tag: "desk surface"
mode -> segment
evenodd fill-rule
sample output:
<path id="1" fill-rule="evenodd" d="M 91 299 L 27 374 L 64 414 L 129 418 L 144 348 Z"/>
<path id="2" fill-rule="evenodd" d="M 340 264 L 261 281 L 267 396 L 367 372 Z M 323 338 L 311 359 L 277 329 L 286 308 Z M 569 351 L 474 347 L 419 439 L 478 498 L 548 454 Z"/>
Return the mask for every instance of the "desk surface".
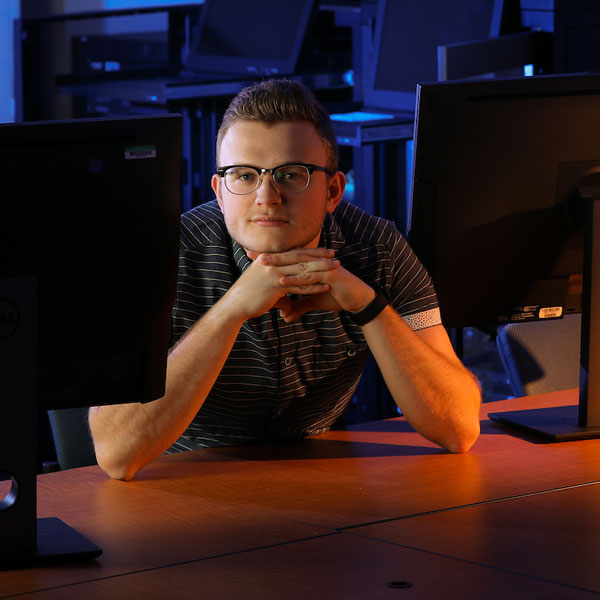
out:
<path id="1" fill-rule="evenodd" d="M 105 552 L 98 560 L 75 565 L 0 572 L 0 599 L 21 592 L 37 592 L 31 598 L 105 597 L 131 585 L 147 588 L 144 597 L 166 597 L 157 592 L 175 578 L 190 594 L 177 592 L 179 598 L 192 597 L 194 581 L 204 580 L 213 597 L 229 597 L 216 591 L 237 588 L 239 597 L 259 597 L 255 583 L 262 578 L 263 585 L 290 586 L 272 598 L 319 597 L 310 586 L 331 590 L 334 581 L 347 587 L 339 597 L 366 597 L 361 582 L 378 580 L 384 587 L 369 597 L 388 597 L 391 591 L 384 581 L 410 576 L 396 573 L 393 565 L 402 564 L 415 579 L 422 594 L 402 597 L 440 597 L 428 592 L 455 571 L 462 584 L 452 588 L 464 593 L 486 580 L 493 590 L 511 588 L 511 597 L 520 597 L 515 590 L 538 589 L 543 598 L 588 597 L 584 588 L 600 591 L 600 580 L 587 564 L 558 577 L 533 564 L 521 570 L 516 562 L 534 531 L 523 528 L 520 541 L 490 527 L 496 510 L 527 523 L 525 506 L 532 510 L 574 495 L 573 486 L 584 497 L 582 519 L 600 503 L 600 486 L 584 485 L 600 481 L 600 439 L 550 444 L 519 437 L 486 419 L 487 412 L 570 404 L 576 401 L 575 391 L 497 402 L 482 407 L 482 435 L 469 454 L 450 455 L 412 431 L 402 418 L 354 426 L 346 431 L 333 431 L 299 443 L 276 446 L 212 449 L 161 457 L 127 483 L 108 479 L 96 466 L 38 477 L 38 516 L 57 516 L 101 546 Z M 492 553 L 479 536 L 463 540 L 462 527 L 471 522 L 474 532 L 482 521 L 503 552 Z M 550 528 L 549 537 L 531 542 L 536 551 L 547 542 L 565 551 L 562 531 Z M 309 566 L 299 566 L 298 557 L 313 553 L 319 566 L 313 581 Z M 589 548 L 593 536 L 580 527 L 567 539 L 571 553 L 574 539 L 582 537 Z M 442 517 L 451 519 L 443 537 L 438 532 Z M 309 578 L 299 586 L 294 573 Z M 238 573 L 248 573 L 248 589 L 243 590 L 245 579 Z M 233 568 L 238 576 L 225 576 Z M 575 566 L 577 554 L 570 554 Z"/>
<path id="2" fill-rule="evenodd" d="M 191 600 L 206 598 L 213 600 L 350 600 L 396 600 L 462 600 L 474 598 L 488 600 L 579 600 L 598 598 L 595 593 L 461 560 L 345 533 L 337 533 L 330 536 L 203 560 L 190 562 L 131 574 L 116 578 L 90 580 L 74 586 L 36 592 L 20 597 L 26 600 L 135 600 L 139 599 L 162 600 L 168 599 Z M 391 587 L 404 582 L 411 587 Z"/>
<path id="3" fill-rule="evenodd" d="M 407 548 L 445 556 L 539 579 L 559 583 L 574 588 L 600 592 L 600 509 L 600 484 L 593 483 L 580 486 L 516 498 L 508 501 L 494 502 L 431 514 L 412 519 L 400 520 L 353 529 L 355 534 L 395 544 Z M 546 598 L 542 593 L 534 597 Z"/>

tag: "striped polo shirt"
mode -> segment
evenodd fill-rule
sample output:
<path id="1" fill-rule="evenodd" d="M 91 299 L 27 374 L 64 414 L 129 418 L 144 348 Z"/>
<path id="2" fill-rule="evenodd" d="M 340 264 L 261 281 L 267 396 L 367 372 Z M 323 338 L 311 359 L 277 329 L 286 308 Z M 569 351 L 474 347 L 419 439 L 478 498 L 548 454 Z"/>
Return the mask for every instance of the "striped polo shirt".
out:
<path id="1" fill-rule="evenodd" d="M 237 445 L 292 440 L 327 430 L 341 414 L 352 397 L 370 352 L 360 327 L 354 324 L 346 312 L 311 311 L 289 325 L 280 317 L 277 308 L 244 323 L 221 373 L 201 408 L 181 438 L 171 447 L 170 451 L 221 445 Z M 342 200 L 333 214 L 326 215 L 319 246 L 334 249 L 343 267 L 388 297 L 392 305 L 414 330 L 441 323 L 436 296 L 430 277 L 393 223 L 371 215 Z M 180 260 L 176 300 L 173 312 L 173 344 L 223 296 L 251 262 L 241 246 L 229 236 L 218 203 L 214 200 L 191 209 L 182 216 Z"/>

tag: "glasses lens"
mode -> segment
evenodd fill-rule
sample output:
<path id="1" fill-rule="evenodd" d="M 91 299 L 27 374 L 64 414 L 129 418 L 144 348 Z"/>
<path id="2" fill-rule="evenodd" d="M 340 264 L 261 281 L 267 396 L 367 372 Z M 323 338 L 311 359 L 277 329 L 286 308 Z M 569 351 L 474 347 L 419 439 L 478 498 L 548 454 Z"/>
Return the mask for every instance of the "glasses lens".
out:
<path id="1" fill-rule="evenodd" d="M 259 174 L 254 170 L 247 167 L 235 167 L 225 171 L 225 185 L 229 191 L 235 194 L 246 194 L 252 192 L 257 186 L 259 182 Z"/>
<path id="2" fill-rule="evenodd" d="M 300 192 L 308 187 L 310 176 L 308 169 L 301 165 L 286 165 L 275 170 L 273 177 L 276 185 L 281 191 L 288 192 Z"/>

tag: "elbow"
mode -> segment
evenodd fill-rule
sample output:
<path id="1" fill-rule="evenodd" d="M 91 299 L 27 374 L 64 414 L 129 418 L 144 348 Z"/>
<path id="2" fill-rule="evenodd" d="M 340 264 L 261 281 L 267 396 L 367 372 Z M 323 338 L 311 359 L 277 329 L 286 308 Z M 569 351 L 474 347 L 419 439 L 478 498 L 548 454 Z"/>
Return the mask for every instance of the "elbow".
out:
<path id="1" fill-rule="evenodd" d="M 119 468 L 108 469 L 104 469 L 108 476 L 112 479 L 123 481 L 129 481 L 133 478 L 137 471 L 136 469 Z"/>
<path id="2" fill-rule="evenodd" d="M 459 436 L 454 440 L 446 444 L 445 447 L 450 453 L 459 454 L 463 454 L 469 452 L 479 436 L 479 427 L 476 432 L 465 434 Z"/>
<path id="3" fill-rule="evenodd" d="M 97 453 L 97 462 L 104 472 L 112 479 L 127 481 L 131 480 L 138 470 L 138 469 L 124 462 L 116 460 L 112 460 L 107 457 L 103 457 Z"/>
<path id="4" fill-rule="evenodd" d="M 480 423 L 478 418 L 476 418 L 467 423 L 463 423 L 461 427 L 456 429 L 453 435 L 442 444 L 445 449 L 451 453 L 458 454 L 463 454 L 468 452 L 476 442 L 480 434 Z"/>
<path id="5" fill-rule="evenodd" d="M 472 384 L 470 394 L 466 396 L 463 410 L 460 411 L 460 415 L 455 416 L 454 424 L 450 438 L 444 446 L 449 452 L 459 454 L 467 453 L 475 443 L 479 437 L 481 429 L 480 425 L 479 412 L 482 400 L 480 386 L 473 376 L 471 379 Z"/>
<path id="6" fill-rule="evenodd" d="M 102 470 L 112 479 L 127 481 L 131 480 L 143 465 L 138 465 L 132 460 L 128 460 L 123 456 L 106 447 L 96 442 L 95 447 L 97 461 Z"/>
<path id="7" fill-rule="evenodd" d="M 101 414 L 98 408 L 91 408 L 89 416 L 89 425 L 97 462 L 100 467 L 110 478 L 125 481 L 129 481 L 146 463 L 141 463 L 139 449 L 133 444 L 124 443 L 123 439 L 114 433 L 118 429 L 113 420 L 107 419 L 105 415 L 111 415 L 103 410 Z"/>

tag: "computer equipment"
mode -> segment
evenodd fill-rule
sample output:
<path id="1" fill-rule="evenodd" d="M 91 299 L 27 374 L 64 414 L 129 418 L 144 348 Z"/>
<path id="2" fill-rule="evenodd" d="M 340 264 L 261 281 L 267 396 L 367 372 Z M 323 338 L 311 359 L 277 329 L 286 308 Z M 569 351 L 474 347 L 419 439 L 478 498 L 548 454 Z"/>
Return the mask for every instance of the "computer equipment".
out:
<path id="1" fill-rule="evenodd" d="M 368 53 L 363 63 L 363 105 L 358 110 L 332 115 L 338 142 L 347 145 L 359 146 L 362 142 L 381 141 L 397 137 L 398 124 L 411 123 L 414 119 L 417 82 L 437 80 L 437 45 L 482 39 L 500 34 L 500 17 L 503 7 L 503 0 L 489 0 L 445 2 L 440 0 L 380 0 L 376 15 L 372 57 Z"/>
<path id="2" fill-rule="evenodd" d="M 597 41 L 600 37 L 600 6 L 597 2 L 588 0 L 520 0 L 521 22 L 523 26 L 534 30 L 552 33 L 552 53 L 555 73 L 598 71 L 600 67 L 600 58 L 597 51 Z"/>
<path id="3" fill-rule="evenodd" d="M 597 280 L 600 269 L 598 208 L 600 177 L 600 75 L 561 75 L 419 85 L 412 183 L 412 207 L 409 240 L 434 280 L 443 321 L 447 327 L 486 326 L 512 322 L 558 318 L 582 310 L 580 407 L 573 406 L 557 415 L 529 415 L 520 425 L 554 440 L 600 435 L 600 384 L 595 378 L 600 370 L 597 335 L 600 331 Z"/>
<path id="4" fill-rule="evenodd" d="M 97 555 L 99 549 L 89 545 L 59 519 L 36 520 L 36 419 L 38 409 L 57 409 L 155 400 L 164 394 L 167 354 L 170 341 L 170 315 L 175 293 L 179 235 L 182 126 L 182 117 L 173 114 L 150 117 L 113 118 L 9 124 L 0 126 L 0 172 L 2 183 L 0 202 L 0 392 L 3 407 L 0 419 L 0 475 L 12 485 L 0 504 L 0 564 L 17 564 L 53 558 Z"/>
<path id="5" fill-rule="evenodd" d="M 228 80 L 240 78 L 290 75 L 294 73 L 308 32 L 315 19 L 315 0 L 289 0 L 284 7 L 276 0 L 266 0 L 255 10 L 249 10 L 247 2 L 236 0 L 225 2 L 218 0 L 205 0 L 199 9 L 192 11 L 186 22 L 186 45 L 180 49 L 180 61 L 176 64 L 172 59 L 174 41 L 165 39 L 165 32 L 82 35 L 75 37 L 72 43 L 74 56 L 73 62 L 75 70 L 73 76 L 60 78 L 63 82 L 78 78 L 86 80 L 86 73 L 95 75 L 90 81 L 99 80 L 116 81 L 135 78 L 161 77 L 182 83 L 188 80 L 199 82 Z M 121 10 L 103 16 L 108 23 L 111 17 L 119 17 Z"/>
<path id="6" fill-rule="evenodd" d="M 201 14 L 196 35 L 183 69 L 191 75 L 199 73 L 216 73 L 231 76 L 277 76 L 294 73 L 295 68 L 314 7 L 314 0 L 287 0 L 284 6 L 277 0 L 264 0 L 255 9 L 249 10 L 248 3 L 242 0 L 223 2 L 212 0 L 206 0 Z"/>

